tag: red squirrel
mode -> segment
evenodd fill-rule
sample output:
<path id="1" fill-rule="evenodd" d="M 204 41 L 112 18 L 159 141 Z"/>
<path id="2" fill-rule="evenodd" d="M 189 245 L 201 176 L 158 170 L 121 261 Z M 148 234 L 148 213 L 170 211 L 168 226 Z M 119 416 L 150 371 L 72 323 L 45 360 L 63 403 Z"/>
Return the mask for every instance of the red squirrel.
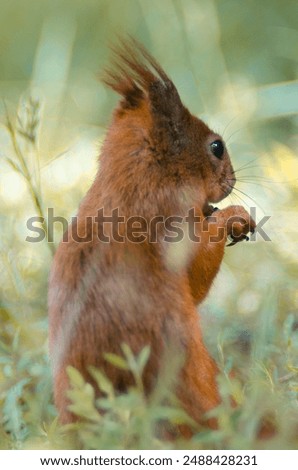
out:
<path id="1" fill-rule="evenodd" d="M 150 345 L 150 356 L 143 374 L 144 391 L 149 395 L 153 389 L 162 367 L 163 357 L 171 346 L 182 355 L 182 364 L 176 383 L 176 394 L 186 412 L 199 423 L 203 422 L 205 413 L 218 405 L 220 401 L 216 378 L 219 369 L 203 343 L 197 308 L 206 296 L 222 262 L 227 237 L 232 236 L 234 243 L 247 238 L 247 234 L 255 229 L 255 223 L 242 206 L 231 206 L 215 211 L 212 205 L 225 198 L 232 190 L 236 180 L 227 149 L 222 139 L 184 106 L 173 83 L 159 64 L 140 43 L 130 39 L 114 50 L 114 63 L 106 72 L 103 82 L 123 97 L 114 112 L 101 152 L 98 172 L 90 189 L 80 205 L 76 219 L 70 226 L 54 257 L 49 284 L 49 321 L 50 353 L 53 371 L 55 403 L 62 423 L 69 423 L 75 419 L 68 407 L 67 392 L 69 385 L 66 368 L 70 365 L 78 369 L 88 381 L 92 381 L 87 369 L 92 365 L 104 371 L 118 392 L 125 392 L 134 382 L 129 372 L 115 367 L 105 360 L 105 352 L 122 355 L 121 344 L 126 343 L 134 354 L 138 354 L 146 345 Z M 164 221 L 172 217 L 183 220 L 183 241 L 172 243 L 164 239 L 171 231 Z M 121 218 L 116 235 L 112 223 L 104 223 L 99 211 L 106 217 L 112 217 L 116 208 Z M 195 241 L 186 233 L 191 227 L 190 210 L 199 222 L 194 224 Z"/>

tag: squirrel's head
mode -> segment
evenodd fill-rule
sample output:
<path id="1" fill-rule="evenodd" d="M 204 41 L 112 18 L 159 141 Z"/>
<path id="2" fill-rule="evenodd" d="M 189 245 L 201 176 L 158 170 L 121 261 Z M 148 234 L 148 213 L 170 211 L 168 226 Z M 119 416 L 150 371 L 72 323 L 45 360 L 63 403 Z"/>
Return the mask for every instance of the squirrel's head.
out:
<path id="1" fill-rule="evenodd" d="M 199 190 L 202 203 L 216 203 L 226 197 L 231 191 L 235 183 L 235 178 L 229 155 L 222 138 L 211 130 L 204 122 L 191 114 L 183 104 L 173 83 L 158 63 L 141 44 L 132 39 L 124 42 L 121 47 L 113 49 L 115 56 L 111 69 L 107 69 L 102 81 L 121 95 L 122 99 L 114 114 L 113 122 L 108 134 L 107 145 L 110 160 L 109 164 L 113 165 L 113 158 L 118 160 L 113 169 L 143 182 L 147 179 L 153 181 L 158 173 L 158 184 L 179 187 L 190 186 Z"/>

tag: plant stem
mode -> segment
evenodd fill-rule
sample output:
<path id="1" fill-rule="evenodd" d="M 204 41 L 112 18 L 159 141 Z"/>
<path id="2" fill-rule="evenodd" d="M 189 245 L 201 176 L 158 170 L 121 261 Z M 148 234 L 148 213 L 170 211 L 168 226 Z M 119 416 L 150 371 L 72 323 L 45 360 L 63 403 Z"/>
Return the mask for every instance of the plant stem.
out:
<path id="1" fill-rule="evenodd" d="M 30 174 L 26 161 L 18 143 L 16 135 L 15 130 L 10 119 L 7 109 L 6 110 L 6 119 L 7 121 L 6 126 L 10 135 L 13 147 L 16 155 L 20 165 L 20 169 L 18 166 L 18 171 L 22 174 L 27 184 L 31 198 L 38 215 L 42 220 L 42 226 L 46 237 L 47 245 L 52 255 L 54 254 L 55 250 L 54 245 L 49 242 L 49 230 L 47 222 L 42 206 L 42 201 L 40 195 L 36 189 Z"/>

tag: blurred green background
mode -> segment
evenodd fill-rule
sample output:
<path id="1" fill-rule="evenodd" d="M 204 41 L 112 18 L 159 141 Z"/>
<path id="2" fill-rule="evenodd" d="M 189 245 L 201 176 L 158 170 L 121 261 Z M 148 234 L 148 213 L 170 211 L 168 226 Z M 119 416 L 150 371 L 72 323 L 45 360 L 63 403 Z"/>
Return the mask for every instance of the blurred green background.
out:
<path id="1" fill-rule="evenodd" d="M 221 367 L 220 387 L 224 398 L 231 392 L 240 407 L 232 411 L 227 402 L 216 412 L 220 421 L 220 431 L 199 433 L 188 446 L 203 448 L 297 448 L 298 332 L 297 247 L 298 214 L 297 193 L 298 163 L 298 55 L 298 9 L 296 1 L 258 0 L 72 0 L 0 1 L 0 208 L 1 237 L 0 246 L 0 448 L 50 448 L 71 446 L 67 432 L 57 424 L 53 405 L 47 347 L 47 280 L 55 245 L 45 243 L 31 244 L 24 240 L 30 233 L 25 224 L 29 216 L 46 214 L 48 206 L 68 219 L 75 214 L 79 203 L 94 178 L 101 144 L 115 104 L 118 98 L 98 81 L 98 77 L 109 60 L 109 44 L 117 41 L 117 35 L 129 33 L 139 39 L 161 63 L 176 85 L 185 104 L 225 138 L 236 170 L 241 167 L 236 190 L 222 205 L 234 203 L 256 208 L 258 221 L 266 214 L 271 219 L 263 226 L 271 241 L 261 240 L 228 248 L 221 271 L 207 300 L 201 308 L 205 339 Z M 99 429 L 87 422 L 79 431 L 80 446 L 110 448 L 144 447 L 145 402 L 140 399 L 141 418 L 136 413 L 134 392 L 117 410 L 111 406 Z M 275 423 L 276 432 L 268 439 L 259 440 L 258 430 L 265 415 Z M 146 430 L 146 447 L 182 447 L 181 441 L 166 443 L 157 439 Z M 230 381 L 228 375 L 232 367 L 239 371 L 238 377 Z M 80 399 L 90 392 L 78 383 Z M 56 223 L 55 243 L 61 238 L 61 227 Z M 128 422 L 133 430 L 128 437 Z M 128 410 L 123 418 L 123 405 Z"/>

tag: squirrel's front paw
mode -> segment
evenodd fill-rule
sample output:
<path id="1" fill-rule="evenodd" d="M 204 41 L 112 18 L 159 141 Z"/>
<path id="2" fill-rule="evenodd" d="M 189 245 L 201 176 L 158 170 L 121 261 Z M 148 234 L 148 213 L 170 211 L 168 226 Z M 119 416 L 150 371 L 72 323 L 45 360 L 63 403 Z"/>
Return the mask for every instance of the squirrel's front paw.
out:
<path id="1" fill-rule="evenodd" d="M 248 212 L 241 206 L 230 206 L 223 210 L 225 214 L 225 224 L 227 232 L 227 236 L 232 240 L 228 246 L 232 246 L 241 241 L 245 240 L 249 240 L 247 233 L 254 233 L 255 228 L 256 224 Z"/>

